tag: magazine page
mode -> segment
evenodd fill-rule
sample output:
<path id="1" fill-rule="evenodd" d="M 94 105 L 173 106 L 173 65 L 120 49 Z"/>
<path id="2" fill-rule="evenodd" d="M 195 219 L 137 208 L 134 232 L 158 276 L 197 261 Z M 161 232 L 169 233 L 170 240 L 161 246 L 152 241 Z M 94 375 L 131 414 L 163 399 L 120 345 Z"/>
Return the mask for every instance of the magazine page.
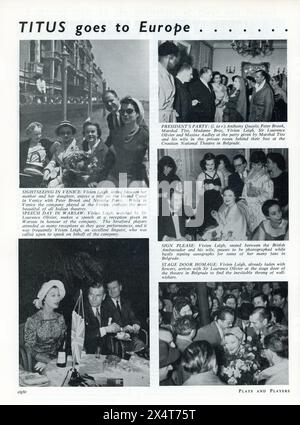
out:
<path id="1" fill-rule="evenodd" d="M 236 2 L 157 2 L 53 1 L 46 6 L 35 0 L 23 2 L 4 2 L 1 20 L 3 100 L 1 110 L 7 154 L 3 162 L 0 255 L 3 274 L 3 301 L 1 311 L 1 404 L 170 405 L 184 405 L 243 404 L 299 404 L 299 255 L 298 189 L 299 73 L 299 2 L 289 1 Z M 109 414 L 103 419 L 121 419 Z M 164 418 L 172 419 L 169 409 Z"/>

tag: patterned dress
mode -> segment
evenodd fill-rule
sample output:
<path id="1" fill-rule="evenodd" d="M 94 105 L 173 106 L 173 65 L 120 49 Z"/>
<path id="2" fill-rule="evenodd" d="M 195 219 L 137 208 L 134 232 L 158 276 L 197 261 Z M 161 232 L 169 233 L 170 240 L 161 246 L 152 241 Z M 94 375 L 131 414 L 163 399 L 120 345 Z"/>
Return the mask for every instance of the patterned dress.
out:
<path id="1" fill-rule="evenodd" d="M 66 331 L 66 326 L 64 318 L 61 314 L 55 312 L 53 318 L 49 319 L 44 319 L 42 310 L 40 310 L 32 316 L 28 318 L 25 324 L 25 329 L 24 334 L 25 344 L 30 350 L 34 360 L 46 362 L 46 361 L 56 357 L 57 353 Z"/>

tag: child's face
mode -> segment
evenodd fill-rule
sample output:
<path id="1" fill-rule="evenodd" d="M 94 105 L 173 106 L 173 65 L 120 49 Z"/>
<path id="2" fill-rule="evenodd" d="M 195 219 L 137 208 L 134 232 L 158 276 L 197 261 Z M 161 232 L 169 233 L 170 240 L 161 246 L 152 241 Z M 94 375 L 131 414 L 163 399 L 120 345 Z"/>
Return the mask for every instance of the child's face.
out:
<path id="1" fill-rule="evenodd" d="M 88 125 L 85 129 L 84 134 L 84 136 L 87 141 L 92 143 L 96 142 L 96 141 L 98 137 L 97 133 L 97 129 L 96 126 L 92 125 Z"/>
<path id="2" fill-rule="evenodd" d="M 278 206 L 280 205 L 272 205 L 269 209 L 269 217 L 268 217 L 272 223 L 276 224 L 280 224 L 282 220 L 282 212 L 280 207 Z"/>

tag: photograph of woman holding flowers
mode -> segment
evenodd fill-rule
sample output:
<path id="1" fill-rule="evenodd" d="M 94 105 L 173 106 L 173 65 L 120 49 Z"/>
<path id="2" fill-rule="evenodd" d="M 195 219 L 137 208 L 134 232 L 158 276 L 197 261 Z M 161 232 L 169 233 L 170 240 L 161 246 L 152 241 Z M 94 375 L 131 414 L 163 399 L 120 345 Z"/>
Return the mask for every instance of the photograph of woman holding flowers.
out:
<path id="1" fill-rule="evenodd" d="M 288 282 L 267 282 L 260 282 L 160 283 L 159 314 L 160 385 L 284 385 L 289 383 L 288 370 L 289 365 L 288 354 Z"/>

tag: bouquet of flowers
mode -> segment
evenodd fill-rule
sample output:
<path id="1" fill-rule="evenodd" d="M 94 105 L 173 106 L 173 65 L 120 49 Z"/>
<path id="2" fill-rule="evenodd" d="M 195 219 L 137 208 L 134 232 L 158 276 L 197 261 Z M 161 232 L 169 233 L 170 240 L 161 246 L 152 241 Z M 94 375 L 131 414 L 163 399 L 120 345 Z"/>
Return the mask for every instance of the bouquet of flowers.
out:
<path id="1" fill-rule="evenodd" d="M 78 151 L 66 158 L 65 158 L 63 166 L 64 169 L 62 179 L 65 187 L 78 187 L 85 186 L 87 181 L 91 175 L 97 168 L 97 160 L 95 157 L 85 153 L 81 151 Z"/>
<path id="2" fill-rule="evenodd" d="M 254 346 L 246 344 L 247 345 L 241 345 L 238 353 L 233 355 L 225 354 L 224 364 L 220 367 L 220 378 L 228 384 L 231 385 L 252 385 L 257 383 L 255 379 L 259 372 L 259 364 L 257 360 L 257 348 Z"/>

